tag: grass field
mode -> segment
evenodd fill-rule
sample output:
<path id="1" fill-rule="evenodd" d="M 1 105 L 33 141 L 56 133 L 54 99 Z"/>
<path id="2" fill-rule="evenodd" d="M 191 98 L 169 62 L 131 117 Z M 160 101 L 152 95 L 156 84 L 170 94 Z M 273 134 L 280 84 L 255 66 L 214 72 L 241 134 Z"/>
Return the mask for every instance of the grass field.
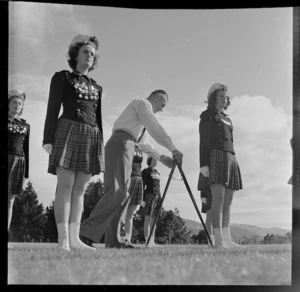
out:
<path id="1" fill-rule="evenodd" d="M 72 250 L 69 254 L 58 252 L 55 248 L 56 244 L 50 243 L 12 243 L 14 249 L 8 251 L 8 284 L 48 284 L 121 285 L 159 285 L 163 284 L 174 285 L 291 285 L 291 244 L 271 245 L 248 245 L 246 249 L 240 250 L 214 250 L 205 246 L 195 245 L 167 245 L 160 247 L 144 249 L 144 245 L 139 249 L 105 249 L 102 244 L 97 246 L 97 252 L 92 253 Z"/>

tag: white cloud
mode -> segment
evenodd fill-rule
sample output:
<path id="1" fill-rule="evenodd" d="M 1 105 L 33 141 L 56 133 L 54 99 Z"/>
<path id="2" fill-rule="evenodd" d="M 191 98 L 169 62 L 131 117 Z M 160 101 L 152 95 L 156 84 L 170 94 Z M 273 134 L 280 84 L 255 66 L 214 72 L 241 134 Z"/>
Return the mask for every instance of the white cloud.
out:
<path id="1" fill-rule="evenodd" d="M 251 212 L 257 211 L 264 216 L 268 205 L 269 220 L 265 219 L 264 224 L 286 226 L 291 225 L 291 216 L 278 216 L 279 209 L 282 213 L 291 214 L 291 189 L 287 182 L 292 172 L 292 154 L 289 142 L 292 130 L 292 118 L 281 108 L 272 104 L 268 98 L 261 96 L 251 96 L 243 95 L 232 100 L 232 105 L 228 111 L 234 126 L 234 140 L 237 159 L 241 169 L 244 188 L 236 193 L 236 201 L 233 205 L 232 215 L 236 223 L 255 224 L 261 224 L 259 216 L 254 217 L 250 215 L 241 217 L 237 216 L 240 209 Z M 181 114 L 174 115 L 167 111 L 163 114 L 158 114 L 158 119 L 171 137 L 174 143 L 184 155 L 183 169 L 189 185 L 196 200 L 200 206 L 199 190 L 197 192 L 197 184 L 199 172 L 199 134 L 198 130 L 199 116 L 204 107 L 199 111 L 195 110 L 200 107 L 196 105 L 187 105 L 176 108 Z M 183 182 L 173 181 L 172 179 L 164 206 L 172 209 L 179 207 L 181 216 L 195 220 L 199 220 L 192 204 Z M 170 170 L 158 164 L 162 178 L 162 192 L 168 177 Z M 164 153 L 169 153 L 162 146 L 157 147 Z M 179 170 L 175 170 L 174 176 L 180 178 Z M 152 144 L 157 145 L 153 140 Z"/>
<path id="2" fill-rule="evenodd" d="M 48 49 L 54 45 L 63 46 L 65 51 L 67 51 L 66 43 L 71 42 L 72 37 L 78 34 L 91 34 L 91 28 L 87 23 L 76 16 L 73 5 L 29 2 L 9 3 L 9 49 L 10 61 L 15 67 L 20 65 L 15 64 L 14 60 L 24 63 L 26 67 L 30 67 L 26 63 L 27 60 L 34 60 L 36 68 L 43 68 L 46 61 L 53 57 L 53 52 Z M 56 30 L 58 26 L 60 29 Z"/>
<path id="3" fill-rule="evenodd" d="M 275 106 L 265 97 L 240 96 L 233 99 L 232 107 L 229 113 L 234 125 L 234 135 L 236 154 L 241 169 L 244 188 L 236 193 L 232 209 L 232 221 L 237 223 L 262 225 L 261 218 L 265 218 L 263 223 L 267 226 L 284 226 L 288 228 L 291 222 L 291 186 L 286 184 L 291 174 L 292 155 L 289 142 L 291 131 L 291 118 L 280 108 Z M 40 201 L 46 206 L 53 200 L 56 183 L 56 177 L 47 173 L 48 161 L 48 156 L 41 147 L 44 123 L 46 112 L 48 90 L 50 79 L 46 76 L 34 76 L 40 86 L 30 90 L 29 81 L 34 77 L 29 75 L 14 75 L 10 83 L 18 87 L 25 88 L 30 91 L 23 116 L 32 126 L 30 144 L 30 178 L 39 196 Z M 200 111 L 195 111 L 196 105 L 186 105 L 175 110 L 181 113 L 175 115 L 168 111 L 156 115 L 158 119 L 171 137 L 174 143 L 184 155 L 183 170 L 199 209 L 201 209 L 199 193 L 197 186 L 199 171 L 199 135 L 198 128 Z M 183 181 L 172 180 L 164 204 L 164 208 L 171 209 L 178 208 L 182 217 L 198 221 L 199 220 Z M 103 113 L 103 125 L 105 142 L 110 138 L 113 123 L 125 106 L 118 106 L 111 109 L 112 114 Z M 159 163 L 157 167 L 161 174 L 161 190 L 163 193 L 169 174 L 170 170 Z M 160 146 L 150 138 L 153 144 L 164 154 L 171 155 L 164 147 Z M 174 178 L 182 178 L 177 168 L 174 174 Z M 253 108 L 260 104 L 260 109 L 257 113 Z M 277 126 L 273 125 L 273 120 L 278 120 Z M 41 101 L 41 95 L 45 95 L 45 99 Z M 146 168 L 146 158 L 142 166 Z M 279 216 L 278 213 L 284 213 L 286 216 Z M 98 176 L 91 179 L 97 180 Z M 269 216 L 264 216 L 267 211 Z M 248 100 L 250 106 L 246 106 Z"/>

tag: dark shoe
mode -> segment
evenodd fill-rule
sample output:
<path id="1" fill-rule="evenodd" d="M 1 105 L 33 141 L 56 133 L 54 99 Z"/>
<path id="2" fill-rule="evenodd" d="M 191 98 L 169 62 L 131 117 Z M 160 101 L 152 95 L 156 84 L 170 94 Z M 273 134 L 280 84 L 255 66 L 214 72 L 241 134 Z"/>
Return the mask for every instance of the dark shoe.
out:
<path id="1" fill-rule="evenodd" d="M 79 235 L 80 240 L 87 245 L 94 248 L 93 243 L 95 243 L 91 240 L 81 235 Z"/>

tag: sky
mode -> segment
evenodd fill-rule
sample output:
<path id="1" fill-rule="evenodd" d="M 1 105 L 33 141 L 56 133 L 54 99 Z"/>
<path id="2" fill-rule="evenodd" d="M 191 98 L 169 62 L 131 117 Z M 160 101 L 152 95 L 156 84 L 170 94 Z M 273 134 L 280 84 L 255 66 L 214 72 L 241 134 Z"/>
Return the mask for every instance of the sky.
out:
<path id="1" fill-rule="evenodd" d="M 105 142 L 109 139 L 114 121 L 131 100 L 147 98 L 152 91 L 162 88 L 169 94 L 169 102 L 163 112 L 157 114 L 157 118 L 170 136 L 174 144 L 184 155 L 182 168 L 199 209 L 201 210 L 200 194 L 197 188 L 199 169 L 199 116 L 206 107 L 205 99 L 210 86 L 217 81 L 227 84 L 232 103 L 227 111 L 233 123 L 234 145 L 243 180 L 243 189 L 235 192 L 231 212 L 231 223 L 292 229 L 292 186 L 287 184 L 292 172 L 292 152 L 290 146 L 292 128 L 292 8 L 221 9 L 203 10 L 150 10 L 62 4 L 19 2 L 9 2 L 9 89 L 19 88 L 27 93 L 23 116 L 31 125 L 30 148 L 30 179 L 41 203 L 46 207 L 53 201 L 56 185 L 56 176 L 47 173 L 48 155 L 42 148 L 43 131 L 51 78 L 56 71 L 70 70 L 67 61 L 67 50 L 72 39 L 78 34 L 95 35 L 99 41 L 99 66 L 89 75 L 103 87 L 102 110 Z M 171 210 L 178 208 L 181 217 L 201 222 L 179 173 L 176 168 L 163 204 L 164 209 Z M 171 170 L 159 162 L 157 168 L 161 175 L 161 191 L 163 191 Z M 163 154 L 171 156 L 170 152 L 151 139 L 151 143 Z M 91 181 L 104 178 L 101 174 L 93 177 Z M 146 168 L 146 154 L 142 166 Z"/>

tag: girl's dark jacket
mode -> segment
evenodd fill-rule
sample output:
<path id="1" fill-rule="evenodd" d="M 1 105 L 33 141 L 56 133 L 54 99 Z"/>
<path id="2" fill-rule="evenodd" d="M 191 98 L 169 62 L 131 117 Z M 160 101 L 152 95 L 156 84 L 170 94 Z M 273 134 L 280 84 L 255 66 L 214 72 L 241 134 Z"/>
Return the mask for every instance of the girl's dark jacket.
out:
<path id="1" fill-rule="evenodd" d="M 24 119 L 18 118 L 13 119 L 8 114 L 8 154 L 21 156 L 25 157 L 25 178 L 29 178 L 29 144 L 30 130 L 30 126 Z"/>
<path id="2" fill-rule="evenodd" d="M 213 149 L 230 152 L 235 154 L 233 146 L 233 128 L 232 123 L 228 116 L 224 112 L 219 112 L 209 109 L 207 109 L 201 113 L 199 126 L 200 142 L 199 152 L 200 156 L 200 167 L 205 166 L 210 166 L 210 151 Z"/>

